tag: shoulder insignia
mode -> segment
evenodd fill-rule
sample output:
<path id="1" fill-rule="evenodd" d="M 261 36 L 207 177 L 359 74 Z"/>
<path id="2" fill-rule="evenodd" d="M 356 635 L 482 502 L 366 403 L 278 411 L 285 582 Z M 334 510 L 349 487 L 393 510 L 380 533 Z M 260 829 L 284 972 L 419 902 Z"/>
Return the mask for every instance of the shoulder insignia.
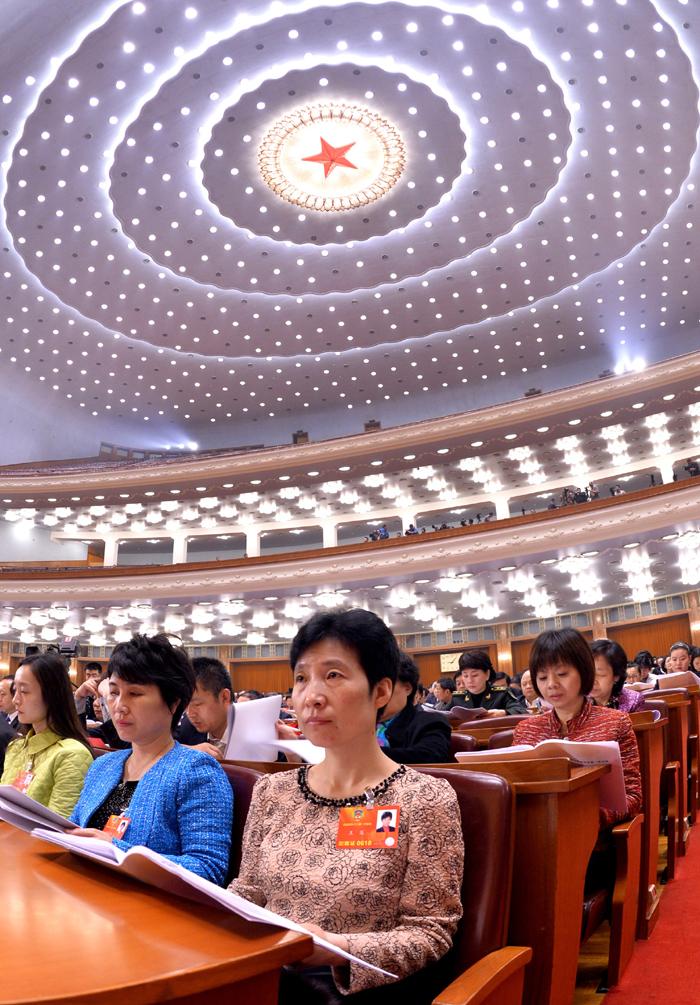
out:
<path id="1" fill-rule="evenodd" d="M 507 686 L 494 686 L 496 685 L 492 686 L 491 690 L 495 692 L 503 692 L 508 690 Z"/>

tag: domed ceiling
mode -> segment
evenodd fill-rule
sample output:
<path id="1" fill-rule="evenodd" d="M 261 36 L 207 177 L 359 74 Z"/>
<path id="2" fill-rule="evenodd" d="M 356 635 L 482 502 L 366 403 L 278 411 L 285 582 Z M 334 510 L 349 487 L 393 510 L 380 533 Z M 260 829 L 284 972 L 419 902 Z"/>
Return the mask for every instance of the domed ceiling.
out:
<path id="1" fill-rule="evenodd" d="M 92 426 L 95 439 L 115 420 L 144 442 L 236 443 L 256 418 L 258 442 L 274 442 L 280 428 L 296 428 L 334 415 L 333 432 L 358 431 L 362 419 L 379 418 L 386 425 L 519 396 L 532 387 L 545 391 L 696 349 L 700 301 L 694 228 L 698 113 L 697 32 L 688 2 L 519 0 L 486 4 L 247 4 L 239 0 L 150 0 L 146 2 L 17 4 L 10 0 L 0 81 L 3 168 L 1 372 L 7 385 L 21 378 Z"/>

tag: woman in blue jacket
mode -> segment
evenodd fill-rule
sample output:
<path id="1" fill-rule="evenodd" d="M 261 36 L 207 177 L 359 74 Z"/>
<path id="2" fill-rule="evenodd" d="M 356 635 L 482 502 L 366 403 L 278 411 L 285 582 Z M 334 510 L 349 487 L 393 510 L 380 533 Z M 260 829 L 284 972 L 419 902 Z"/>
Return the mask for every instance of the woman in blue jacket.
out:
<path id="1" fill-rule="evenodd" d="M 136 845 L 148 847 L 206 879 L 222 886 L 226 878 L 231 841 L 233 794 L 222 768 L 211 755 L 180 745 L 171 734 L 191 698 L 195 685 L 194 669 L 184 649 L 173 645 L 166 634 L 149 637 L 138 635 L 116 646 L 108 664 L 109 684 L 108 704 L 112 720 L 121 739 L 133 745 L 128 749 L 100 756 L 91 766 L 71 819 L 79 828 L 72 833 L 110 841 L 124 851 Z"/>

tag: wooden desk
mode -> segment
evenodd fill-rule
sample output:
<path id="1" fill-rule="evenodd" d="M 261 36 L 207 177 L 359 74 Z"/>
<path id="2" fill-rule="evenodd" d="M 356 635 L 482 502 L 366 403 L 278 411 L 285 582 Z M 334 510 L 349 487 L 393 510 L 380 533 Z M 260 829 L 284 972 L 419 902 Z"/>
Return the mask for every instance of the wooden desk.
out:
<path id="1" fill-rule="evenodd" d="M 514 877 L 512 890 L 508 944 L 532 946 L 533 957 L 525 972 L 524 1005 L 572 1005 L 575 986 L 579 951 L 584 884 L 587 865 L 598 835 L 599 819 L 599 778 L 610 769 L 607 765 L 585 768 L 572 767 L 567 758 L 479 763 L 476 756 L 469 764 L 443 765 L 456 770 L 476 770 L 500 774 L 512 781 L 516 794 Z"/>
<path id="2" fill-rule="evenodd" d="M 680 762 L 680 782 L 678 796 L 678 815 L 680 822 L 680 829 L 678 854 L 685 855 L 690 836 L 690 829 L 688 823 L 688 761 L 687 757 L 690 720 L 690 699 L 670 690 L 659 689 L 659 691 L 647 692 L 651 699 L 664 701 L 668 708 L 668 725 L 666 729 L 666 739 L 667 743 L 665 755 L 666 762 Z"/>
<path id="3" fill-rule="evenodd" d="M 630 715 L 638 745 L 642 783 L 642 813 L 644 818 L 642 825 L 641 867 L 637 930 L 637 938 L 645 939 L 650 936 L 658 920 L 660 903 L 658 888 L 658 841 L 660 822 L 660 795 L 661 775 L 664 766 L 663 731 L 669 721 L 663 718 L 654 723 L 652 712 L 641 712 Z"/>
<path id="4" fill-rule="evenodd" d="M 0 871 L 2 882 L 4 972 L 0 988 L 0 1003 L 44 1003 L 72 1005 L 150 1005 L 157 1002 L 175 1002 L 179 1005 L 225 1005 L 248 998 L 258 1005 L 277 1005 L 279 969 L 310 954 L 313 945 L 311 937 L 265 925 L 250 923 L 224 910 L 209 909 L 152 888 L 35 839 L 3 822 L 0 826 Z"/>

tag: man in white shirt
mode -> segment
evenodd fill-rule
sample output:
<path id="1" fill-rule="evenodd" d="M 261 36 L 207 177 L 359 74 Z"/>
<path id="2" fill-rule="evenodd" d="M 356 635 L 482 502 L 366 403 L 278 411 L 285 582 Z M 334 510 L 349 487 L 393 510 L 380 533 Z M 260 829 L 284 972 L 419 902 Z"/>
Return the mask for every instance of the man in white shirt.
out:
<path id="1" fill-rule="evenodd" d="M 219 660 L 208 657 L 196 657 L 193 662 L 197 684 L 191 700 L 187 707 L 185 717 L 180 725 L 178 738 L 181 743 L 204 751 L 219 760 L 223 759 L 228 739 L 228 716 L 232 701 L 232 685 L 230 677 L 224 666 Z"/>

